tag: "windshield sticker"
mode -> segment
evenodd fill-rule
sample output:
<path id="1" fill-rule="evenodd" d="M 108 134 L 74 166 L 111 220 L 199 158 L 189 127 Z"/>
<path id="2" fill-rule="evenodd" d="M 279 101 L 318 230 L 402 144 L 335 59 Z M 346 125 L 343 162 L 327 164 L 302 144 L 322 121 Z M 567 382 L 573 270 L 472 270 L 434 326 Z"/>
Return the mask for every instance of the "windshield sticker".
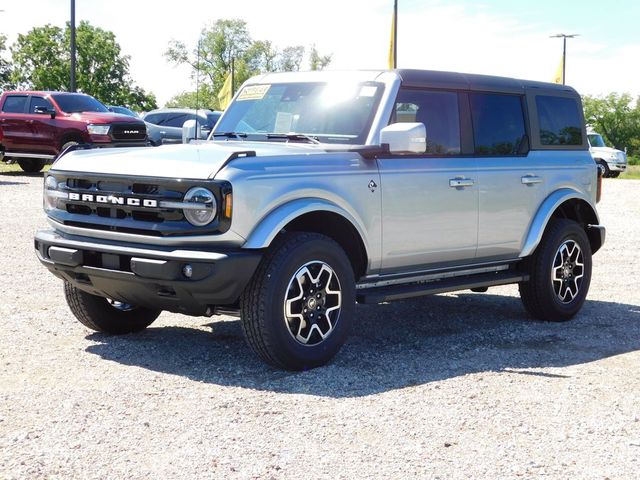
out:
<path id="1" fill-rule="evenodd" d="M 271 85 L 253 85 L 244 87 L 236 99 L 236 101 L 253 100 L 260 100 L 264 98 L 269 89 Z"/>
<path id="2" fill-rule="evenodd" d="M 375 96 L 377 90 L 377 86 L 366 86 L 366 85 L 361 87 L 360 93 L 359 97 L 371 97 Z"/>
<path id="3" fill-rule="evenodd" d="M 274 130 L 275 133 L 287 133 L 292 131 L 293 114 L 286 112 L 277 112 Z"/>

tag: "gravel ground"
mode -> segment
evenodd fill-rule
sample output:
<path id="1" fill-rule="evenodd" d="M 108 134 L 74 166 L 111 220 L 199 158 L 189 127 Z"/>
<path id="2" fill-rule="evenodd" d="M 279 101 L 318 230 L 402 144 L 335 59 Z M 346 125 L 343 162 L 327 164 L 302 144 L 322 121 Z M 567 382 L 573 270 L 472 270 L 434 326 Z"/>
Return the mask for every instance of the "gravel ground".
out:
<path id="1" fill-rule="evenodd" d="M 32 248 L 33 231 L 46 224 L 41 209 L 41 176 L 0 174 L 1 251 L 0 408 L 0 478 L 15 479 L 312 478 L 344 479 L 363 478 L 637 478 L 640 470 L 640 287 L 635 273 L 640 269 L 640 180 L 607 180 L 599 210 L 608 231 L 607 243 L 595 258 L 590 298 L 576 320 L 565 324 L 548 324 L 527 320 L 514 286 L 494 288 L 485 294 L 462 292 L 374 307 L 358 307 L 354 334 L 332 365 L 300 374 L 273 370 L 255 359 L 243 342 L 239 322 L 230 317 L 194 318 L 165 313 L 144 333 L 116 338 L 90 332 L 73 319 L 64 302 L 61 283 L 38 264 Z"/>

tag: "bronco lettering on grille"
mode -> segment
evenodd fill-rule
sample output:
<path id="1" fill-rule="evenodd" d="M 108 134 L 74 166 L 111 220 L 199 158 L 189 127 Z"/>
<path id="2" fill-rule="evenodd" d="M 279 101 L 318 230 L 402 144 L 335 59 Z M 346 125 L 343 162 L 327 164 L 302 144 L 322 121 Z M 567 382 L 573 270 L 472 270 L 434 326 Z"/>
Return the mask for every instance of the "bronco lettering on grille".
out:
<path id="1" fill-rule="evenodd" d="M 69 193 L 69 200 L 84 202 L 117 205 L 125 205 L 135 207 L 145 207 L 154 208 L 158 207 L 158 201 L 154 199 L 143 199 L 132 197 L 125 197 L 110 195 L 97 195 L 91 194 Z"/>

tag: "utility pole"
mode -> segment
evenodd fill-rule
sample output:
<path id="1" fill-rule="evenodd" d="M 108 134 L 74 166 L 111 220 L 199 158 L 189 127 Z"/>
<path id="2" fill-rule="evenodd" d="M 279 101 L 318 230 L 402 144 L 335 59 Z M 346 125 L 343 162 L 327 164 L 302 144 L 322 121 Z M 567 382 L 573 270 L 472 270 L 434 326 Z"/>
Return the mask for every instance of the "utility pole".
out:
<path id="1" fill-rule="evenodd" d="M 70 74 L 70 91 L 75 93 L 76 89 L 76 39 L 75 16 L 75 0 L 71 0 L 70 30 L 70 47 L 71 51 Z"/>
<path id="2" fill-rule="evenodd" d="M 550 38 L 563 38 L 563 46 L 562 69 L 562 84 L 565 85 L 566 73 L 566 43 L 567 38 L 574 38 L 580 35 L 578 34 L 565 34 L 561 33 L 554 35 L 550 36 Z"/>

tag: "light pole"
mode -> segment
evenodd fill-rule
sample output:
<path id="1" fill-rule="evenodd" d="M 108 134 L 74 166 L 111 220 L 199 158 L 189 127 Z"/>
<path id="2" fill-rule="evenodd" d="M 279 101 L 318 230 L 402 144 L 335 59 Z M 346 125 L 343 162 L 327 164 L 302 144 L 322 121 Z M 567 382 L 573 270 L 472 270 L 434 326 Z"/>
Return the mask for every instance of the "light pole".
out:
<path id="1" fill-rule="evenodd" d="M 562 69 L 562 84 L 565 85 L 566 63 L 566 38 L 574 38 L 580 35 L 578 34 L 565 34 L 561 33 L 554 35 L 550 36 L 550 38 L 563 38 L 563 46 Z"/>
<path id="2" fill-rule="evenodd" d="M 70 48 L 71 52 L 70 71 L 70 91 L 75 93 L 76 89 L 76 39 L 75 16 L 75 0 L 71 0 L 70 25 Z"/>

